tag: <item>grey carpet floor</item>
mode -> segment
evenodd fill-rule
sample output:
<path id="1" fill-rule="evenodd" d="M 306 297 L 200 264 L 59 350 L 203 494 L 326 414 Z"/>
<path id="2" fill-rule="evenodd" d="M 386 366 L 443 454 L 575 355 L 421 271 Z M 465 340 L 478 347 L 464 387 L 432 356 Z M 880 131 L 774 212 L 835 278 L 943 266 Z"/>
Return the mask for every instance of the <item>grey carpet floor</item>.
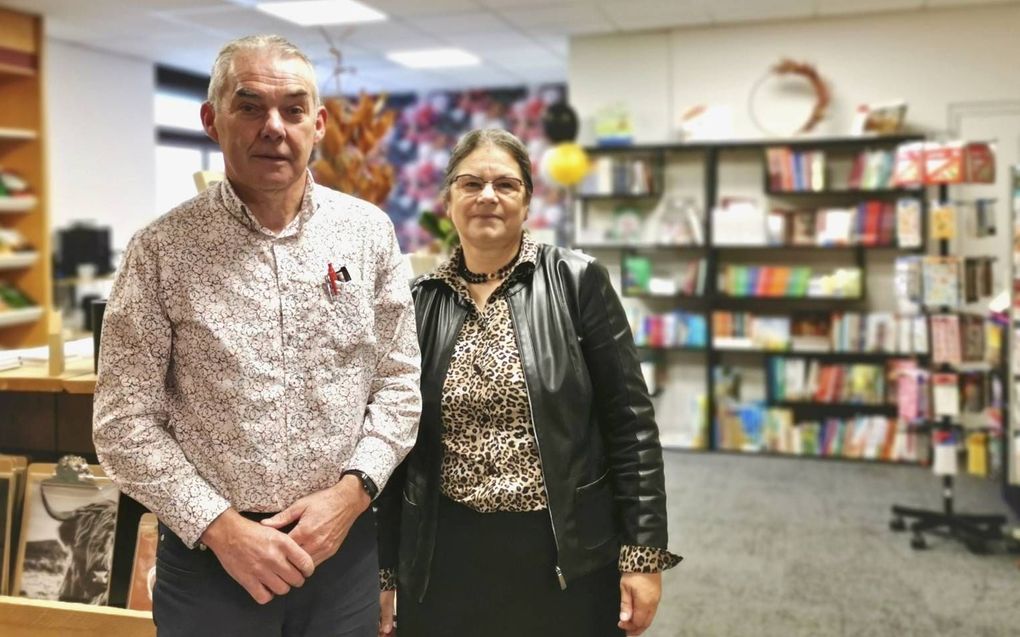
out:
<path id="1" fill-rule="evenodd" d="M 977 557 L 956 541 L 934 538 L 924 552 L 910 549 L 909 533 L 892 533 L 888 527 L 891 504 L 941 509 L 941 481 L 928 470 L 914 467 L 806 459 L 665 452 L 671 548 L 686 559 L 664 576 L 664 595 L 653 627 L 644 634 L 650 637 L 711 636 L 985 636 L 1020 635 L 1020 572 L 1016 556 L 1001 553 Z M 961 476 L 957 480 L 956 511 L 979 513 L 1008 513 L 996 483 Z"/>

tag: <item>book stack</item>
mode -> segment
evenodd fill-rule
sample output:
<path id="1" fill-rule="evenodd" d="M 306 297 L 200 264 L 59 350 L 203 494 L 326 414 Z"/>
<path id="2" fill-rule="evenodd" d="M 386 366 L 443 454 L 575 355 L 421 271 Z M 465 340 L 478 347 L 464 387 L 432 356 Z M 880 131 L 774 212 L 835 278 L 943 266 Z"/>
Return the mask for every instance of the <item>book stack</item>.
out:
<path id="1" fill-rule="evenodd" d="M 801 298 L 856 298 L 861 296 L 861 270 L 857 268 L 840 268 L 828 273 L 819 273 L 807 266 L 737 265 L 729 264 L 720 267 L 718 287 L 719 292 L 731 296 L 746 297 Z"/>
<path id="2" fill-rule="evenodd" d="M 664 264 L 655 262 L 646 255 L 628 255 L 623 261 L 622 289 L 624 295 L 678 296 L 700 296 L 704 291 L 706 271 L 706 263 L 704 259 L 700 259 L 679 263 Z"/>
<path id="3" fill-rule="evenodd" d="M 829 404 L 881 405 L 886 403 L 886 366 L 873 364 L 828 364 L 813 360 L 791 357 L 771 357 L 768 362 L 769 380 L 769 390 L 773 400 L 781 402 L 807 402 Z"/>
<path id="4" fill-rule="evenodd" d="M 646 195 L 656 192 L 656 185 L 650 159 L 644 158 L 600 155 L 595 159 L 592 169 L 580 187 L 580 195 Z"/>
<path id="5" fill-rule="evenodd" d="M 650 313 L 641 308 L 631 307 L 626 310 L 636 346 L 657 348 L 678 347 L 703 348 L 707 343 L 707 324 L 705 315 L 679 311 L 661 314 Z"/>
<path id="6" fill-rule="evenodd" d="M 819 150 L 801 151 L 795 151 L 788 147 L 774 147 L 766 149 L 766 156 L 769 184 L 769 190 L 776 192 L 784 192 L 823 191 L 826 186 L 826 160 L 825 153 Z"/>

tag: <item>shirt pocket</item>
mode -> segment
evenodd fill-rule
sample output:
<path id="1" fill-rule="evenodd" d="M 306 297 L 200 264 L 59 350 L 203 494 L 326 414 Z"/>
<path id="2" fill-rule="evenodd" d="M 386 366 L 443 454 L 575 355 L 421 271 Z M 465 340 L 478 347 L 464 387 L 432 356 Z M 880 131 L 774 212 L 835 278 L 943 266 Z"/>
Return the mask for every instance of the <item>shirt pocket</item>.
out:
<path id="1" fill-rule="evenodd" d="M 336 350 L 344 350 L 358 346 L 375 343 L 374 326 L 374 288 L 370 284 L 359 281 L 337 282 L 337 294 L 331 295 L 328 290 L 324 292 L 324 302 L 325 306 L 322 336 L 324 347 Z"/>

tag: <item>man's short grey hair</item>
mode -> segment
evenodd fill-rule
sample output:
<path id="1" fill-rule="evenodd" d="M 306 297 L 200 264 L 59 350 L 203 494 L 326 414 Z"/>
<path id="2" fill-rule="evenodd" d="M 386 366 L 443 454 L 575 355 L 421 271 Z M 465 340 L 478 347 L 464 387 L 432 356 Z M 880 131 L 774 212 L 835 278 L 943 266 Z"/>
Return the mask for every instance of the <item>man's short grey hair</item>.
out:
<path id="1" fill-rule="evenodd" d="M 220 50 L 212 68 L 207 97 L 208 102 L 216 109 L 226 88 L 227 81 L 234 59 L 238 53 L 257 51 L 263 51 L 274 52 L 280 56 L 300 59 L 308 65 L 312 76 L 312 85 L 311 89 L 314 105 L 317 109 L 321 105 L 317 86 L 314 65 L 308 56 L 295 45 L 279 35 L 252 35 L 236 39 L 228 43 Z"/>

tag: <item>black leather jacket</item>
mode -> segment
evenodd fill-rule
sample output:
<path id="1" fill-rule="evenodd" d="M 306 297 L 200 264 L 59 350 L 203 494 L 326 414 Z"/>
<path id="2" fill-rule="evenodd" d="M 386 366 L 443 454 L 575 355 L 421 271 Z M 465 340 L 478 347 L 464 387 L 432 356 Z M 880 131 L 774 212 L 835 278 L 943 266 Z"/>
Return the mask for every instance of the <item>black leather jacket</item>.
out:
<path id="1" fill-rule="evenodd" d="M 657 428 L 626 316 L 604 267 L 581 254 L 540 244 L 535 268 L 516 272 L 507 292 L 526 380 L 558 554 L 556 569 L 561 585 L 618 559 L 620 544 L 667 548 L 667 522 L 662 459 Z M 418 280 L 413 290 L 422 360 L 423 408 L 417 443 L 377 500 L 381 568 L 396 568 L 399 586 L 421 600 L 427 587 L 435 539 L 442 456 L 441 395 L 452 351 L 468 311 L 462 298 L 440 280 Z"/>

